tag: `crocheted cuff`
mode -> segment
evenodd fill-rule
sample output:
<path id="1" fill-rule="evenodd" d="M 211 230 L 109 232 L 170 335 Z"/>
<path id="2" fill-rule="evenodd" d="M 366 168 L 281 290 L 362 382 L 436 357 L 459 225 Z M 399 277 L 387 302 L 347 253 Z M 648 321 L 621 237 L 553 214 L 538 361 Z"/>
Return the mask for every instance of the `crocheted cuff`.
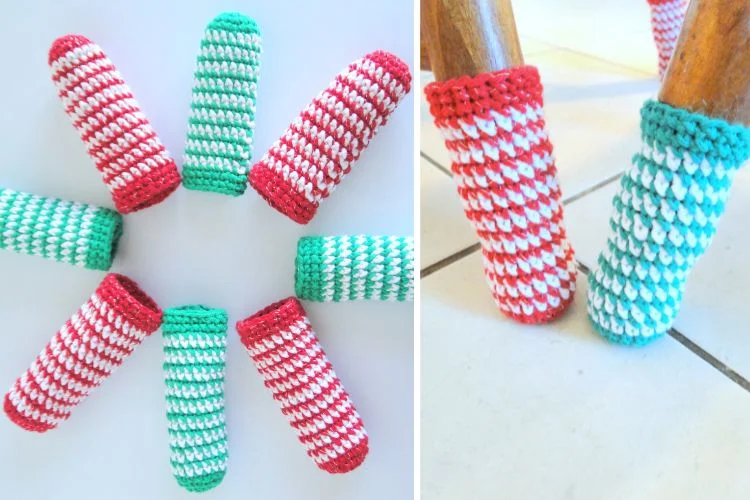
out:
<path id="1" fill-rule="evenodd" d="M 414 281 L 414 246 L 412 237 L 380 236 L 358 236 L 303 237 L 299 240 L 297 248 L 295 280 L 295 293 L 300 299 L 324 302 L 358 300 L 370 300 L 409 301 L 413 300 Z"/>
<path id="2" fill-rule="evenodd" d="M 116 274 L 108 274 L 91 297 L 62 327 L 53 337 L 24 374 L 19 377 L 4 399 L 4 409 L 9 419 L 26 430 L 44 432 L 55 427 L 61 422 L 68 419 L 74 407 L 87 397 L 90 392 L 104 381 L 133 351 L 144 339 L 158 328 L 161 322 L 162 313 L 158 305 L 129 278 Z"/>
<path id="3" fill-rule="evenodd" d="M 220 14 L 209 23 L 202 40 L 195 73 L 191 109 L 182 174 L 184 186 L 189 189 L 213 192 L 237 196 L 245 192 L 252 151 L 258 79 L 260 70 L 261 35 L 255 21 L 241 14 L 229 12 Z"/>
<path id="4" fill-rule="evenodd" d="M 122 231 L 122 216 L 111 210 L 91 205 L 38 196 L 9 189 L 0 188 L 0 248 L 25 254 L 34 255 L 94 270 L 108 270 L 111 266 Z"/>
<path id="5" fill-rule="evenodd" d="M 520 322 L 537 323 L 549 321 L 561 315 L 572 301 L 575 289 L 576 269 L 573 252 L 562 223 L 563 215 L 551 144 L 547 135 L 542 107 L 542 87 L 537 69 L 530 65 L 475 76 L 428 84 L 425 91 L 430 110 L 452 156 L 452 171 L 465 212 L 482 245 L 485 275 L 494 298 L 501 311 Z"/>
<path id="6" fill-rule="evenodd" d="M 609 340 L 624 344 L 643 345 L 664 334 L 672 325 L 678 313 L 686 281 L 695 262 L 709 246 L 729 195 L 733 178 L 741 165 L 750 155 L 750 129 L 648 100 L 641 112 L 642 146 L 623 176 L 614 199 L 614 213 L 610 220 L 611 231 L 605 248 L 598 258 L 598 268 L 589 275 L 588 314 L 597 330 Z"/>
<path id="7" fill-rule="evenodd" d="M 164 343 L 164 372 L 166 387 L 167 412 L 170 446 L 170 462 L 173 473 L 179 485 L 192 492 L 202 492 L 213 488 L 221 482 L 227 470 L 228 450 L 224 411 L 224 380 L 228 319 L 225 311 L 197 305 L 165 309 L 162 328 Z"/>
<path id="8" fill-rule="evenodd" d="M 659 71 L 660 79 L 663 79 L 676 46 L 682 27 L 687 7 L 687 0 L 648 0 L 650 8 L 650 18 L 653 38 L 658 52 L 659 62 Z"/>
<path id="9" fill-rule="evenodd" d="M 252 168 L 249 177 L 251 185 L 269 204 L 296 222 L 304 225 L 313 218 L 321 201 L 332 193 L 377 132 L 410 89 L 411 79 L 408 66 L 396 56 L 384 51 L 376 51 L 350 64 L 298 116 L 283 135 Z"/>
<path id="10" fill-rule="evenodd" d="M 282 413 L 287 416 L 301 443 L 306 447 L 308 456 L 313 459 L 319 468 L 330 473 L 343 473 L 353 470 L 363 462 L 368 452 L 368 437 L 362 421 L 321 346 L 300 303 L 294 298 L 288 298 L 271 305 L 237 324 L 237 330 L 254 363 L 264 380 L 265 386 L 272 391 L 274 399 L 280 403 Z"/>
<path id="11" fill-rule="evenodd" d="M 54 40 L 49 53 L 49 62 L 53 79 L 66 111 L 87 147 L 89 154 L 95 162 L 119 212 L 128 213 L 148 207 L 162 201 L 178 187 L 180 180 L 175 164 L 142 112 L 131 91 L 113 64 L 100 47 L 84 36 L 78 35 L 67 35 Z"/>

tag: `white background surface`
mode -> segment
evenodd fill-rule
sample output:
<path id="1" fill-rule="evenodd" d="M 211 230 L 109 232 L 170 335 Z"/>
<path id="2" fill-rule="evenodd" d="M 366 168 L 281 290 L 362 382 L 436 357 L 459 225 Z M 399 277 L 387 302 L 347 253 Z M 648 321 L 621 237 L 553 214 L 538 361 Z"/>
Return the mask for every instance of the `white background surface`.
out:
<path id="1" fill-rule="evenodd" d="M 224 483 L 202 498 L 285 499 L 399 499 L 412 497 L 412 393 L 412 303 L 377 303 L 305 304 L 312 323 L 370 432 L 371 453 L 361 468 L 345 476 L 331 476 L 317 469 L 304 451 L 246 355 L 233 328 L 234 323 L 279 298 L 293 294 L 293 265 L 297 239 L 302 235 L 362 233 L 379 234 L 412 234 L 413 95 L 412 91 L 336 193 L 323 203 L 313 223 L 300 227 L 270 208 L 251 188 L 239 199 L 181 189 L 160 205 L 125 217 L 125 233 L 113 269 L 131 276 L 165 308 L 194 302 L 227 309 L 230 319 L 226 395 L 230 464 Z M 318 2 L 162 2 L 135 0 L 124 2 L 14 2 L 3 0 L 0 18 L 0 46 L 4 47 L 0 84 L 0 186 L 112 207 L 107 191 L 58 100 L 47 66 L 47 50 L 57 35 L 82 33 L 101 45 L 120 70 L 171 153 L 181 165 L 195 59 L 204 28 L 214 14 L 236 9 L 256 19 L 263 33 L 264 46 L 257 112 L 254 159 L 258 159 L 302 108 L 345 65 L 369 51 L 384 48 L 400 56 L 413 68 L 412 5 L 402 0 Z M 0 417 L 0 497 L 13 500 L 160 499 L 195 498 L 178 487 L 169 469 L 160 336 L 157 332 L 59 428 L 42 435 L 25 432 Z M 0 253 L 0 385 L 9 388 L 63 322 L 86 300 L 105 274 L 33 257 Z"/>

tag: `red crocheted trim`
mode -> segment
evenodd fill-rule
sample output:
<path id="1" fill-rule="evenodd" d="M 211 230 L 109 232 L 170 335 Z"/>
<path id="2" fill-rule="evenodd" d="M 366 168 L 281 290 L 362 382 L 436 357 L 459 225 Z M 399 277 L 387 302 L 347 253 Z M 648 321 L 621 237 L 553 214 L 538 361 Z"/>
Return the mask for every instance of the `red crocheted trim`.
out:
<path id="1" fill-rule="evenodd" d="M 282 176 L 271 169 L 262 159 L 251 170 L 248 177 L 250 185 L 260 194 L 267 203 L 299 224 L 307 224 L 314 216 L 318 208 L 318 204 L 312 203 L 300 193 L 288 182 L 284 180 Z"/>
<path id="2" fill-rule="evenodd" d="M 104 279 L 96 290 L 96 294 L 105 301 L 114 310 L 131 323 L 135 327 L 149 335 L 156 331 L 162 324 L 163 312 L 155 300 L 142 290 L 136 282 L 124 275 L 110 272 Z"/>
<path id="3" fill-rule="evenodd" d="M 249 348 L 252 343 L 275 334 L 289 325 L 297 321 L 306 317 L 306 313 L 300 302 L 294 297 L 289 297 L 278 301 L 266 307 L 247 318 L 237 323 L 236 328 L 241 338 L 243 345 Z"/>

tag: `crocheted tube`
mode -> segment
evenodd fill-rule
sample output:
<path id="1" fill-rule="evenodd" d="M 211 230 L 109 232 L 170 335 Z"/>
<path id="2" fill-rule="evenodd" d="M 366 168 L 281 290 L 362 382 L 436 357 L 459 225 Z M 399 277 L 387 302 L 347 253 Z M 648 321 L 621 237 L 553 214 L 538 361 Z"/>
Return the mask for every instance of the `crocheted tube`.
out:
<path id="1" fill-rule="evenodd" d="M 24 254 L 33 255 L 94 270 L 108 270 L 111 266 L 122 231 L 122 216 L 117 212 L 96 206 L 40 196 L 4 188 L 0 188 L 0 248 Z"/>
<path id="2" fill-rule="evenodd" d="M 72 410 L 124 362 L 141 342 L 158 328 L 161 322 L 162 313 L 158 305 L 129 278 L 116 274 L 108 274 L 87 302 L 63 325 L 37 357 L 28 370 L 18 378 L 4 399 L 4 410 L 10 420 L 26 430 L 40 432 L 48 431 L 69 418 Z"/>
<path id="3" fill-rule="evenodd" d="M 228 459 L 228 449 L 224 410 L 224 377 L 228 320 L 226 311 L 196 305 L 165 309 L 162 328 L 164 344 L 164 373 L 166 386 L 167 414 L 171 455 L 170 461 L 173 474 L 179 485 L 192 492 L 202 492 L 213 488 L 221 482 L 226 472 Z"/>
<path id="4" fill-rule="evenodd" d="M 650 18 L 653 38 L 657 49 L 659 62 L 658 63 L 660 79 L 663 79 L 676 46 L 682 27 L 687 7 L 687 0 L 647 0 L 650 8 Z"/>
<path id="5" fill-rule="evenodd" d="M 725 208 L 735 174 L 750 155 L 750 129 L 648 100 L 641 111 L 641 148 L 624 174 L 613 202 L 614 212 L 609 222 L 611 231 L 606 246 L 599 256 L 597 269 L 589 275 L 588 314 L 597 330 L 606 338 L 614 342 L 631 345 L 643 345 L 666 333 L 676 319 L 687 279 L 694 264 L 709 246 L 716 231 L 716 225 Z"/>
<path id="6" fill-rule="evenodd" d="M 308 455 L 319 468 L 330 473 L 344 473 L 353 470 L 363 462 L 368 452 L 368 437 L 362 421 L 321 346 L 300 303 L 291 297 L 273 304 L 242 321 L 237 323 L 237 330 L 255 365 L 264 380 L 265 386 L 272 391 L 274 399 L 280 403 L 282 413 L 287 416 L 301 443 L 306 447 Z"/>
<path id="7" fill-rule="evenodd" d="M 252 153 L 258 79 L 260 70 L 261 35 L 255 21 L 241 14 L 230 12 L 220 14 L 209 23 L 202 40 L 195 73 L 191 108 L 182 173 L 183 185 L 188 189 L 214 192 L 237 196 L 245 192 Z"/>
<path id="8" fill-rule="evenodd" d="M 540 323 L 550 321 L 561 315 L 572 301 L 575 289 L 576 271 L 573 249 L 567 240 L 552 147 L 547 135 L 543 113 L 543 90 L 537 69 L 531 65 L 430 84 L 424 89 L 431 112 L 452 157 L 452 171 L 465 212 L 481 243 L 485 275 L 496 303 L 502 312 L 522 323 Z"/>
<path id="9" fill-rule="evenodd" d="M 78 35 L 67 35 L 54 40 L 49 53 L 49 63 L 53 79 L 66 111 L 86 146 L 112 196 L 116 209 L 122 213 L 133 212 L 161 202 L 179 186 L 180 178 L 175 164 L 142 112 L 131 91 L 114 65 L 100 47 L 84 36 Z"/>
<path id="10" fill-rule="evenodd" d="M 409 301 L 413 300 L 414 283 L 414 246 L 412 237 L 382 236 L 358 236 L 345 236 L 303 237 L 298 241 L 296 261 L 295 284 L 295 293 L 300 299 L 324 302 L 358 300 L 368 300 Z"/>
<path id="11" fill-rule="evenodd" d="M 333 192 L 377 132 L 410 89 L 411 79 L 408 66 L 395 55 L 382 51 L 376 51 L 356 60 L 334 78 L 328 87 L 311 102 L 292 123 L 284 134 L 251 169 L 249 179 L 252 186 L 270 205 L 300 224 L 305 224 L 313 218 L 321 201 Z"/>

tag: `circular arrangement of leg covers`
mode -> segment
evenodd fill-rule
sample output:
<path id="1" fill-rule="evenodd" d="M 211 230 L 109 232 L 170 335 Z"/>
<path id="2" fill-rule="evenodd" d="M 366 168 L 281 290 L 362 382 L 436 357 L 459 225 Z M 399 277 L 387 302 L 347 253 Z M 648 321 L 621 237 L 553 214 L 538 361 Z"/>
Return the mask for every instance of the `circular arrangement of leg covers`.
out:
<path id="1" fill-rule="evenodd" d="M 329 86 L 314 99 L 292 123 L 284 134 L 251 169 L 249 180 L 254 189 L 272 206 L 296 222 L 306 224 L 313 218 L 321 201 L 332 193 L 377 132 L 410 89 L 411 79 L 408 66 L 395 55 L 382 51 L 376 51 L 354 62 L 336 76 Z"/>
<path id="2" fill-rule="evenodd" d="M 26 254 L 33 255 L 94 270 L 109 270 L 113 260 L 122 231 L 122 216 L 117 212 L 96 206 L 34 195 L 0 187 L 0 248 Z"/>
<path id="3" fill-rule="evenodd" d="M 542 85 L 536 67 L 524 66 L 476 76 L 431 83 L 425 89 L 430 111 L 452 157 L 452 171 L 466 214 L 481 242 L 485 274 L 493 296 L 501 311 L 520 322 L 537 323 L 549 321 L 561 315 L 572 301 L 575 289 L 576 269 L 573 250 L 566 237 L 556 169 L 543 115 Z"/>
<path id="4" fill-rule="evenodd" d="M 151 206 L 163 200 L 180 185 L 180 177 L 174 161 L 164 147 L 137 103 L 130 89 L 114 65 L 100 47 L 84 36 L 78 35 L 66 35 L 54 41 L 49 53 L 49 63 L 52 73 L 52 77 L 64 106 L 96 164 L 119 212 L 128 213 Z"/>
<path id="5" fill-rule="evenodd" d="M 4 399 L 4 411 L 13 422 L 26 430 L 44 432 L 53 428 L 69 417 L 72 411 L 94 388 L 98 386 L 140 345 L 142 341 L 159 327 L 162 317 L 162 312 L 158 305 L 130 279 L 118 274 L 108 274 L 92 295 L 52 338 L 24 374 L 19 377 Z"/>
<path id="6" fill-rule="evenodd" d="M 658 52 L 658 65 L 660 78 L 663 79 L 676 46 L 684 20 L 688 2 L 687 0 L 648 0 L 653 38 Z"/>
<path id="7" fill-rule="evenodd" d="M 357 236 L 344 236 L 302 237 L 298 243 L 295 270 L 295 293 L 299 299 L 326 302 L 334 301 L 367 300 L 409 301 L 413 300 L 414 284 L 414 243 L 412 237 L 355 235 Z"/>
<path id="8" fill-rule="evenodd" d="M 288 418 L 300 441 L 307 448 L 307 453 L 319 468 L 330 473 L 346 473 L 358 467 L 365 459 L 368 452 L 368 437 L 361 419 L 320 344 L 300 303 L 294 298 L 288 298 L 271 305 L 244 320 L 237 323 L 237 330 L 265 384 L 281 407 L 282 413 Z"/>
<path id="9" fill-rule="evenodd" d="M 186 188 L 221 193 L 236 196 L 245 192 L 252 151 L 258 79 L 260 70 L 261 34 L 255 22 L 240 13 L 223 13 L 212 20 L 207 27 L 202 42 L 195 73 L 187 140 L 182 171 L 183 183 Z"/>
<path id="10" fill-rule="evenodd" d="M 171 455 L 170 460 L 173 473 L 178 483 L 188 491 L 201 492 L 215 487 L 223 480 L 227 468 L 228 454 L 227 437 L 224 410 L 224 377 L 228 319 L 225 311 L 201 306 L 185 306 L 165 310 L 162 328 L 164 345 L 164 374 L 166 387 L 167 413 Z"/>
<path id="11" fill-rule="evenodd" d="M 643 345 L 666 333 L 676 318 L 686 283 L 693 265 L 709 246 L 716 231 L 716 226 L 725 208 L 735 174 L 750 155 L 750 129 L 649 100 L 641 111 L 641 130 L 642 146 L 623 176 L 614 199 L 614 212 L 610 220 L 610 233 L 606 247 L 598 259 L 598 268 L 589 275 L 588 314 L 597 330 L 611 341 L 626 344 Z"/>

